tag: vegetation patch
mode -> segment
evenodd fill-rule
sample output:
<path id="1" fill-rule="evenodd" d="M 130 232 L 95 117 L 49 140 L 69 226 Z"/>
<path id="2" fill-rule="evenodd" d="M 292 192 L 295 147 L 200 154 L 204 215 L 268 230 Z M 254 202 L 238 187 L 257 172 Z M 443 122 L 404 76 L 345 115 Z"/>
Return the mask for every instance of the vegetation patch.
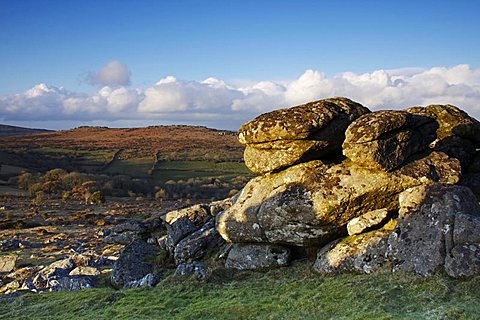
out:
<path id="1" fill-rule="evenodd" d="M 256 272 L 235 272 L 223 269 L 212 275 L 207 283 L 199 283 L 192 279 L 180 280 L 171 276 L 162 282 L 154 289 L 134 289 L 117 291 L 105 288 L 74 292 L 48 293 L 37 295 L 26 295 L 10 299 L 0 300 L 0 318 L 28 319 L 33 317 L 37 319 L 188 319 L 400 319 L 476 319 L 480 313 L 480 277 L 466 281 L 454 280 L 440 274 L 424 279 L 402 274 L 381 273 L 370 275 L 355 275 L 349 274 L 332 277 L 321 277 L 311 273 L 306 263 L 302 262 L 292 267 L 260 273 Z"/>

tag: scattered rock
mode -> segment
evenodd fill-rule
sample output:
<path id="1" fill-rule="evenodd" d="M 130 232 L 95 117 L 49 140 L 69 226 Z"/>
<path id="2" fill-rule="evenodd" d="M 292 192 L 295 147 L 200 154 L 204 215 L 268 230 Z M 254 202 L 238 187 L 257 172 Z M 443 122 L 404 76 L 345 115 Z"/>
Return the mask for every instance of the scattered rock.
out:
<path id="1" fill-rule="evenodd" d="M 176 264 L 200 259 L 204 257 L 208 250 L 213 250 L 220 247 L 225 242 L 218 233 L 215 227 L 215 221 L 212 219 L 211 221 L 206 223 L 203 227 L 186 237 L 177 244 L 174 251 L 174 257 Z"/>
<path id="2" fill-rule="evenodd" d="M 69 273 L 70 276 L 95 276 L 100 274 L 100 272 L 97 268 L 85 266 L 78 266 Z"/>
<path id="3" fill-rule="evenodd" d="M 0 255 L 0 273 L 8 273 L 14 270 L 18 256 L 16 255 Z"/>
<path id="4" fill-rule="evenodd" d="M 40 266 L 33 266 L 31 267 L 24 267 L 17 270 L 7 275 L 6 277 L 11 279 L 18 280 L 25 280 L 33 277 L 41 268 Z"/>
<path id="5" fill-rule="evenodd" d="M 142 279 L 127 282 L 124 286 L 125 289 L 132 288 L 147 288 L 145 287 L 151 288 L 155 287 L 160 281 L 161 279 L 160 277 L 152 273 L 150 273 L 141 278 Z"/>
<path id="6" fill-rule="evenodd" d="M 47 279 L 54 277 L 62 277 L 68 275 L 68 274 L 74 267 L 75 266 L 73 262 L 70 258 L 67 258 L 62 260 L 56 261 L 52 263 L 48 266 L 39 271 L 39 275 L 40 275 Z"/>
<path id="7" fill-rule="evenodd" d="M 137 240 L 124 248 L 121 252 L 118 260 L 114 264 L 112 271 L 111 278 L 112 284 L 117 287 L 122 287 L 129 282 L 139 280 L 148 274 L 154 272 L 156 256 L 159 254 L 159 250 L 157 246 L 151 245 L 141 240 Z"/>
<path id="8" fill-rule="evenodd" d="M 204 263 L 200 261 L 193 261 L 191 262 L 187 262 L 181 263 L 177 266 L 175 274 L 177 276 L 184 277 L 193 274 L 197 280 L 202 281 L 206 279 L 207 275 L 206 269 Z"/>
<path id="9" fill-rule="evenodd" d="M 235 244 L 229 252 L 225 265 L 226 268 L 232 268 L 240 270 L 244 270 L 265 269 L 286 266 L 290 261 L 291 252 L 288 248 L 277 245 L 267 244 Z"/>
<path id="10" fill-rule="evenodd" d="M 86 289 L 91 289 L 95 287 L 95 278 L 88 276 L 68 276 L 57 279 L 59 280 L 51 280 L 49 283 L 49 287 L 54 291 L 76 291 Z"/>

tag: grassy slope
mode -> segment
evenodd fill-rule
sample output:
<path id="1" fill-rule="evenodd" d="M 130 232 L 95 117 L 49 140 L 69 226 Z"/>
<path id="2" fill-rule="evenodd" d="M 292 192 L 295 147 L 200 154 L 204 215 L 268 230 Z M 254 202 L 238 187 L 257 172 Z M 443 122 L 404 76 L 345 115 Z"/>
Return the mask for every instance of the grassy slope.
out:
<path id="1" fill-rule="evenodd" d="M 23 167 L 28 169 L 43 171 L 58 167 L 71 171 L 79 171 L 114 174 L 125 174 L 136 177 L 147 177 L 154 166 L 156 155 L 161 161 L 155 169 L 154 180 L 165 182 L 170 179 L 187 179 L 191 177 L 216 176 L 224 175 L 235 176 L 248 173 L 242 162 L 243 147 L 237 142 L 235 133 L 210 129 L 202 127 L 174 126 L 153 127 L 126 129 L 111 129 L 95 127 L 90 127 L 12 138 L 0 138 L 0 164 Z M 121 153 L 112 163 L 107 166 L 115 153 L 121 149 Z"/>
<path id="2" fill-rule="evenodd" d="M 276 270 L 265 273 L 238 272 L 234 273 L 225 271 L 215 276 L 211 282 L 200 284 L 191 280 L 179 281 L 169 277 L 154 289 L 142 289 L 115 291 L 111 289 L 96 289 L 79 292 L 51 293 L 36 295 L 28 295 L 9 300 L 0 301 L 0 318 L 21 319 L 31 318 L 42 319 L 215 319 L 322 319 L 330 318 L 345 319 L 476 319 L 480 314 L 480 277 L 467 281 L 453 280 L 441 275 L 436 275 L 425 280 L 397 274 L 382 273 L 373 275 L 345 275 L 323 278 L 305 271 L 306 266 L 299 265 L 286 269 Z"/>

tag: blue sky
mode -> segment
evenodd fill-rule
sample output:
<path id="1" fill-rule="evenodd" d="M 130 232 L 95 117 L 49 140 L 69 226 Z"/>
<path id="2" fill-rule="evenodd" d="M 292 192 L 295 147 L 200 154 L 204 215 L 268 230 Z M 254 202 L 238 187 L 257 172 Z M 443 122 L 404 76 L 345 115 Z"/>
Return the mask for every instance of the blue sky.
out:
<path id="1" fill-rule="evenodd" d="M 212 99 L 225 105 L 212 106 L 212 110 L 194 101 L 196 97 L 186 96 L 182 107 L 157 108 L 151 103 L 139 107 L 146 91 L 153 88 L 158 81 L 168 76 L 174 76 L 182 89 L 212 76 L 245 94 L 261 81 L 287 86 L 310 70 L 321 73 L 321 77 L 330 79 L 344 73 L 371 74 L 379 70 L 418 68 L 417 73 L 437 67 L 449 69 L 459 65 L 469 65 L 465 82 L 476 95 L 478 89 L 477 76 L 480 58 L 479 19 L 480 1 L 201 1 L 14 1 L 0 0 L 0 118 L 5 123 L 33 121 L 25 106 L 13 106 L 12 96 L 42 83 L 46 84 L 51 92 L 66 89 L 61 99 L 34 101 L 38 108 L 44 111 L 55 103 L 63 103 L 65 97 L 95 96 L 104 84 L 116 90 L 119 86 L 138 91 L 135 117 L 111 115 L 111 110 L 94 111 L 84 100 L 82 107 L 62 111 L 67 115 L 57 121 L 120 121 L 126 124 L 151 118 L 139 114 L 146 111 L 157 116 L 159 121 L 203 123 L 215 118 L 214 114 L 238 113 L 238 117 L 229 124 L 233 128 L 248 116 L 274 108 L 276 103 L 282 106 L 306 99 L 271 99 L 240 113 L 231 102 L 240 97 L 234 93 L 231 99 Z M 91 81 L 111 61 L 117 61 L 129 75 L 128 82 Z M 88 110 L 97 116 L 75 118 L 74 110 Z M 383 101 L 375 106 L 398 102 Z M 195 95 L 199 89 L 195 89 L 187 95 Z M 343 93 L 339 88 L 328 92 Z M 323 93 L 307 97 L 323 97 Z M 171 116 L 182 112 L 181 118 Z M 449 85 L 459 85 L 447 79 Z"/>

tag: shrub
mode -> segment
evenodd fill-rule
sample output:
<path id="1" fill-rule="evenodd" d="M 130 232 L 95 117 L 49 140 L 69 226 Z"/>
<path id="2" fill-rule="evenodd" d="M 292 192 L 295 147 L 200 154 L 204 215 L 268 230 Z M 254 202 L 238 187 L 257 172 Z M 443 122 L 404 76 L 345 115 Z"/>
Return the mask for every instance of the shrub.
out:
<path id="1" fill-rule="evenodd" d="M 164 191 L 166 190 L 161 188 L 161 189 L 158 190 L 155 194 L 155 198 L 158 199 L 165 199 L 167 195 L 166 191 Z"/>

